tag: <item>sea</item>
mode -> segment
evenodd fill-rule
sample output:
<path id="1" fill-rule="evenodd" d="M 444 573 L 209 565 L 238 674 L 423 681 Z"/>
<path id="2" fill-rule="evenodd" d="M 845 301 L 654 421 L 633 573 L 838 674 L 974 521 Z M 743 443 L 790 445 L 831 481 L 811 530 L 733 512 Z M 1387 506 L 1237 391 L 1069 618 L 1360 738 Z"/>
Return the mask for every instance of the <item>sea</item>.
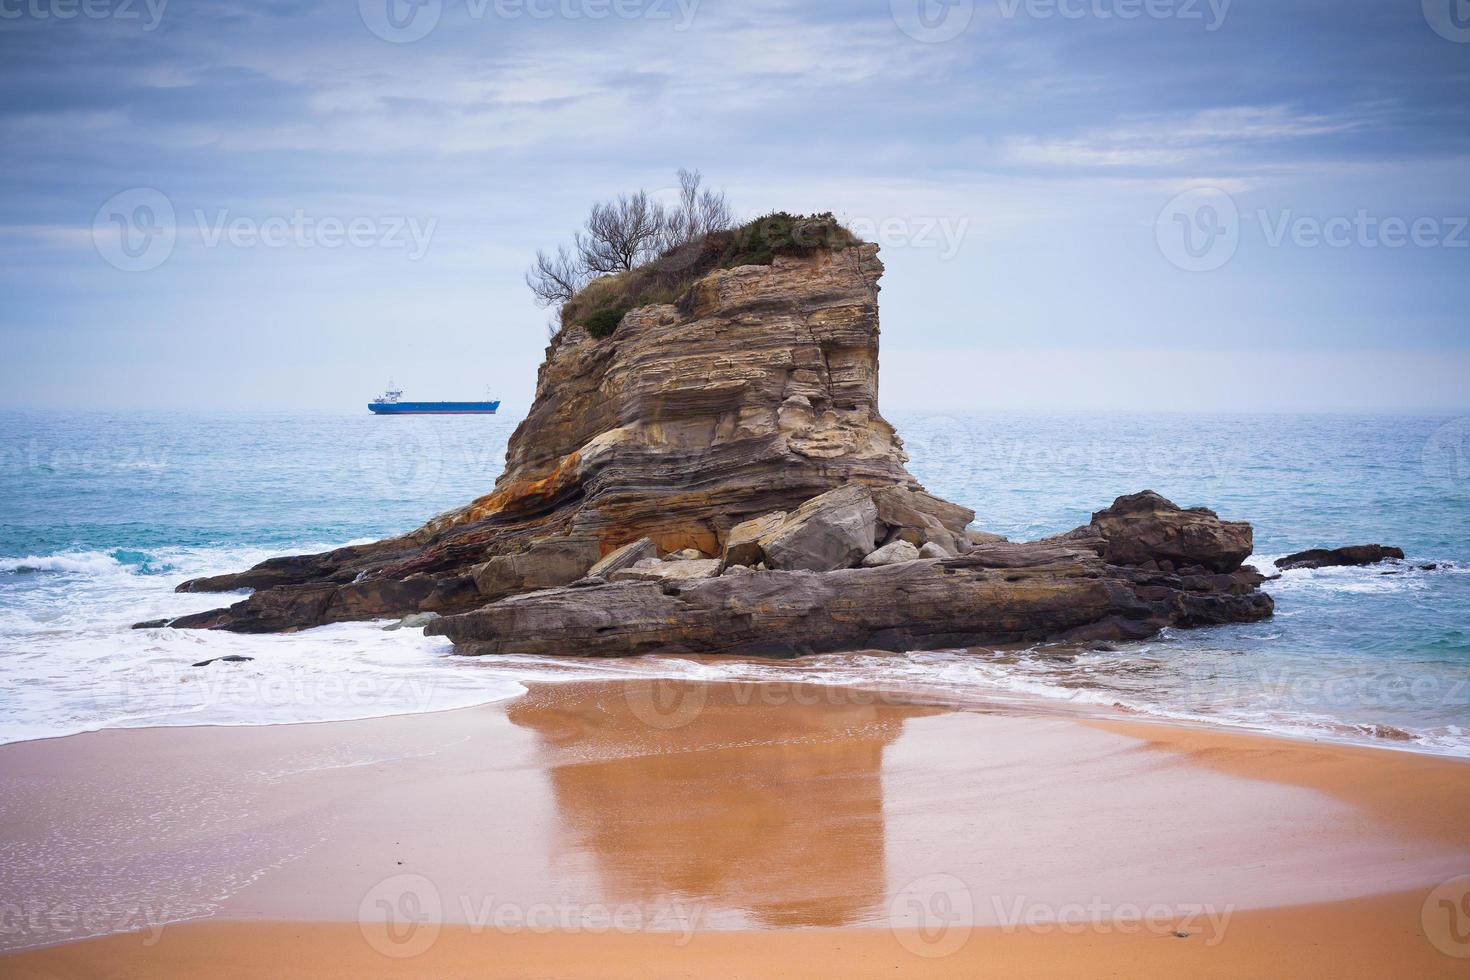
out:
<path id="1" fill-rule="evenodd" d="M 212 608 L 239 597 L 175 594 L 183 579 L 241 569 L 270 556 L 315 551 L 404 532 L 487 491 L 500 471 L 515 418 L 474 416 L 376 418 L 367 414 L 223 414 L 10 412 L 0 421 L 0 742 L 47 738 L 112 727 L 267 724 L 322 721 L 450 709 L 517 697 L 528 683 L 614 677 L 784 681 L 886 690 L 1020 709 L 1041 707 L 1177 721 L 1450 755 L 1470 756 L 1470 417 L 1196 414 L 892 413 L 915 474 L 930 491 L 976 510 L 976 527 L 1021 540 L 1069 530 L 1122 494 L 1152 488 L 1183 506 L 1202 505 L 1255 526 L 1255 565 L 1270 573 L 1274 557 L 1311 547 L 1380 542 L 1404 548 L 1406 561 L 1371 567 L 1288 571 L 1265 587 L 1276 599 L 1276 616 L 1265 622 L 1165 633 L 1151 640 L 1088 650 L 1042 645 L 1027 649 L 834 654 L 781 662 L 655 656 L 622 661 L 455 657 L 448 642 L 384 622 L 340 624 L 278 637 L 131 627 L 134 623 Z M 232 654 L 252 659 L 199 668 L 193 664 Z"/>

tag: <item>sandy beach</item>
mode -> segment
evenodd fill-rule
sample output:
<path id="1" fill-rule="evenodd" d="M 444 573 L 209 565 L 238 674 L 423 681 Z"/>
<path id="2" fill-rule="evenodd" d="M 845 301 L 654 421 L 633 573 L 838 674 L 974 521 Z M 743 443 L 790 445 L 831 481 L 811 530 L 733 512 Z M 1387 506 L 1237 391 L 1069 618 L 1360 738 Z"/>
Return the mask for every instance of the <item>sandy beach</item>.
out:
<path id="1" fill-rule="evenodd" d="M 1469 881 L 1450 881 L 1470 869 L 1470 765 L 1426 755 L 1131 722 L 906 704 L 893 697 L 833 686 L 641 681 L 538 684 L 523 698 L 457 711 L 315 725 L 117 730 L 0 747 L 7 857 L 0 880 L 8 915 L 3 936 L 6 976 L 362 976 L 418 974 L 495 976 L 888 975 L 1178 975 L 1456 975 L 1470 967 Z"/>

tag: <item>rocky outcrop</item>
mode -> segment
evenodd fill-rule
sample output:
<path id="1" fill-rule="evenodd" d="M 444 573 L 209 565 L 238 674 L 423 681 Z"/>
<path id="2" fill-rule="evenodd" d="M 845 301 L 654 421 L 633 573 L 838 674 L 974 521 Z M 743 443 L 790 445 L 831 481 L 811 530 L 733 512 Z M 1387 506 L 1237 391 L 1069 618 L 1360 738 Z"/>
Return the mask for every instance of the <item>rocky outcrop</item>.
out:
<path id="1" fill-rule="evenodd" d="M 918 548 L 908 541 L 900 540 L 895 540 L 874 551 L 864 558 L 862 562 L 863 567 L 876 567 L 919 560 L 921 556 Z"/>
<path id="2" fill-rule="evenodd" d="M 657 559 L 657 549 L 652 539 L 642 538 L 617 549 L 594 564 L 588 572 L 588 576 L 606 578 L 614 573 L 633 566 L 644 561 Z"/>
<path id="3" fill-rule="evenodd" d="M 721 561 L 714 559 L 693 559 L 670 561 L 660 561 L 656 559 L 648 559 L 639 562 L 629 568 L 612 573 L 608 581 L 676 582 L 715 577 L 720 574 Z"/>
<path id="4" fill-rule="evenodd" d="M 1313 549 L 1288 555 L 1275 561 L 1275 565 L 1279 570 L 1308 569 L 1339 566 L 1360 566 L 1378 563 L 1390 559 L 1404 560 L 1406 554 L 1397 547 L 1369 544 L 1331 549 Z"/>
<path id="5" fill-rule="evenodd" d="M 1253 552 L 1253 532 L 1249 523 L 1222 521 L 1213 511 L 1203 508 L 1183 509 L 1151 490 L 1118 498 L 1110 507 L 1094 514 L 1090 524 L 1063 536 L 1078 545 L 1096 539 L 1098 554 L 1113 565 L 1150 566 L 1167 571 L 1190 567 L 1200 567 L 1213 572 L 1229 572 L 1237 568 Z"/>
<path id="6" fill-rule="evenodd" d="M 969 543 L 965 528 L 976 518 L 974 512 L 921 491 L 901 486 L 891 486 L 875 491 L 873 496 L 877 509 L 877 517 L 884 530 L 884 544 L 902 540 L 921 548 L 933 543 L 950 555 L 966 550 Z"/>
<path id="7" fill-rule="evenodd" d="M 398 538 L 315 555 L 273 559 L 243 573 L 186 582 L 181 591 L 257 590 L 229 607 L 174 620 L 171 625 L 253 632 L 287 631 L 345 620 L 423 616 L 426 632 L 451 637 L 463 651 L 615 656 L 654 650 L 786 654 L 857 647 L 911 648 L 1022 641 L 1140 637 L 1164 628 L 1250 620 L 1271 614 L 1257 573 L 1240 565 L 1251 550 L 1251 529 L 1202 509 L 1184 510 L 1150 491 L 1119 499 L 1083 528 L 1043 542 L 1015 543 L 968 528 L 975 513 L 927 493 L 906 470 L 901 441 L 877 411 L 877 247 L 859 246 L 710 273 L 675 303 L 632 310 L 609 338 L 597 339 L 573 325 L 554 338 L 540 372 L 535 402 L 510 441 L 504 473 L 489 494 Z"/>
<path id="8" fill-rule="evenodd" d="M 960 557 L 827 572 L 758 572 L 678 583 L 625 582 L 587 588 L 552 590 L 512 598 L 430 624 L 427 633 L 449 637 L 463 653 L 622 656 L 661 651 L 785 656 L 849 649 L 911 650 L 1047 640 L 1115 640 L 1148 637 L 1166 626 L 1197 626 L 1262 619 L 1272 614 L 1271 598 L 1256 590 L 1263 578 L 1252 569 L 1182 575 L 1110 565 L 1090 549 L 1038 542 L 986 544 Z"/>
<path id="9" fill-rule="evenodd" d="M 510 441 L 504 472 L 490 493 L 399 538 L 316 555 L 274 559 L 245 572 L 185 582 L 180 591 L 259 590 L 230 608 L 188 618 L 183 624 L 248 631 L 299 628 L 350 618 L 398 618 L 417 611 L 462 611 L 494 597 L 515 574 L 491 576 L 492 594 L 475 592 L 470 570 L 501 557 L 522 555 L 548 539 L 572 538 L 593 543 L 600 557 L 647 536 L 662 554 L 688 548 L 716 557 L 736 524 L 777 511 L 791 512 L 813 497 L 846 484 L 921 489 L 905 469 L 901 442 L 877 409 L 878 331 L 877 284 L 882 271 L 875 245 L 866 245 L 711 273 L 696 283 L 677 305 L 648 306 L 628 313 L 613 336 L 600 340 L 571 325 L 554 338 L 539 374 L 535 401 Z M 399 583 L 393 587 L 362 588 L 368 582 Z"/>
<path id="10" fill-rule="evenodd" d="M 783 570 L 827 571 L 855 566 L 874 550 L 877 527 L 877 510 L 870 491 L 860 484 L 850 484 L 815 497 L 804 503 L 771 532 L 758 540 L 762 562 L 770 569 Z"/>

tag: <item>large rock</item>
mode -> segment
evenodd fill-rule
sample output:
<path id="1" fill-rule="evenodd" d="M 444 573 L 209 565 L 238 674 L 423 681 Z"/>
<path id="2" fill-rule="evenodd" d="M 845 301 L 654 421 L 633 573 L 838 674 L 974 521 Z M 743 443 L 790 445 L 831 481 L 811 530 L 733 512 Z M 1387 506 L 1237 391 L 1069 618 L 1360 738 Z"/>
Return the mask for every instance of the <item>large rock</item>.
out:
<path id="1" fill-rule="evenodd" d="M 722 563 L 717 559 L 688 559 L 673 561 L 660 561 L 656 559 L 646 559 L 628 568 L 617 571 L 608 576 L 610 581 L 677 582 L 713 577 L 719 575 Z"/>
<path id="2" fill-rule="evenodd" d="M 895 485 L 878 489 L 873 494 L 882 539 L 886 543 L 901 540 L 920 547 L 932 542 L 951 554 L 958 552 L 965 537 L 965 528 L 975 517 L 974 511 L 944 501 L 925 492 Z"/>
<path id="3" fill-rule="evenodd" d="M 870 491 L 862 485 L 851 484 L 818 496 L 802 504 L 773 532 L 761 538 L 759 543 L 768 569 L 788 571 L 826 571 L 854 566 L 875 549 L 877 509 Z"/>
<path id="4" fill-rule="evenodd" d="M 491 600 L 521 592 L 566 585 L 587 575 L 599 560 L 600 552 L 597 541 L 587 538 L 554 538 L 534 541 L 525 552 L 495 557 L 472 569 L 475 584 L 482 598 Z"/>
<path id="5" fill-rule="evenodd" d="M 642 561 L 657 559 L 657 549 L 651 538 L 642 538 L 617 549 L 593 565 L 589 570 L 588 575 L 606 578 L 613 573 L 630 567 Z"/>
<path id="6" fill-rule="evenodd" d="M 725 566 L 755 566 L 764 562 L 764 553 L 760 543 L 762 538 L 773 534 L 783 525 L 787 517 L 785 512 L 779 511 L 740 523 L 731 530 L 724 545 L 723 560 Z"/>
<path id="7" fill-rule="evenodd" d="M 1247 569 L 1221 576 L 1198 576 L 1193 588 L 1178 577 L 1136 568 L 1110 566 L 1091 551 L 1041 543 L 983 545 L 963 557 L 830 572 L 752 572 L 686 582 L 626 582 L 518 596 L 430 624 L 426 632 L 451 638 L 460 653 L 619 656 L 661 652 L 791 655 L 836 650 L 871 648 L 899 651 L 1060 639 L 1080 641 L 1143 638 L 1167 626 L 1193 626 L 1260 619 L 1271 615 L 1272 599 L 1255 590 L 1262 577 Z"/>
<path id="8" fill-rule="evenodd" d="M 1141 565 L 1151 561 L 1162 566 L 1166 562 L 1175 567 L 1199 566 L 1214 572 L 1233 572 L 1253 551 L 1252 527 L 1247 523 L 1223 521 L 1212 511 L 1202 508 L 1183 509 L 1151 490 L 1116 498 L 1112 506 L 1093 515 L 1090 527 L 1101 539 L 1101 555 L 1110 563 L 1120 565 Z M 1089 533 L 1089 529 L 1079 529 L 1078 538 Z"/>
<path id="9" fill-rule="evenodd" d="M 523 553 L 532 539 L 563 536 L 591 538 L 602 556 L 646 536 L 663 554 L 689 548 L 719 556 L 732 528 L 753 517 L 793 509 L 823 492 L 851 483 L 920 489 L 905 467 L 901 442 L 877 409 L 878 337 L 877 284 L 883 268 L 873 244 L 714 272 L 695 283 L 678 303 L 631 310 L 612 338 L 595 339 L 579 326 L 566 327 L 552 340 L 539 373 L 535 400 L 510 441 L 504 471 L 490 493 L 399 538 L 316 555 L 275 559 L 249 571 L 184 583 L 183 591 L 261 590 L 339 588 L 364 580 L 459 576 L 495 558 Z M 216 611 L 207 621 L 220 628 L 285 627 L 283 602 L 261 600 Z M 445 611 L 470 609 L 485 596 L 461 589 L 441 595 Z M 321 604 L 302 598 L 291 626 L 309 626 Z M 515 583 L 512 574 L 494 579 L 494 593 Z M 385 611 L 397 618 L 420 610 L 415 605 Z"/>
<path id="10" fill-rule="evenodd" d="M 174 620 L 171 625 L 255 632 L 286 631 L 349 619 L 399 618 L 428 610 L 445 614 L 428 628 L 491 649 L 618 653 L 657 648 L 795 650 L 1069 636 L 1142 635 L 1165 624 L 1186 626 L 1263 616 L 1271 606 L 1240 562 L 1250 551 L 1250 528 L 1146 494 L 1121 499 L 1083 528 L 1050 542 L 1013 546 L 965 532 L 973 513 L 928 495 L 906 470 L 901 441 L 878 412 L 877 246 L 866 245 L 709 273 L 674 302 L 629 311 L 613 336 L 600 340 L 571 325 L 551 340 L 528 414 L 510 440 L 504 472 L 489 493 L 400 537 L 320 554 L 273 559 L 245 572 L 183 583 L 182 591 L 258 589 L 232 606 Z M 961 557 L 815 574 L 803 570 L 852 567 L 888 539 Z M 659 555 L 691 550 L 723 559 L 648 563 L 646 538 Z M 614 556 L 609 576 L 640 579 L 609 583 L 589 571 Z M 705 575 L 762 563 L 777 571 Z"/>
<path id="11" fill-rule="evenodd" d="M 876 567 L 918 560 L 920 556 L 920 550 L 907 540 L 895 540 L 881 547 L 864 558 L 862 562 L 862 567 Z"/>
<path id="12" fill-rule="evenodd" d="M 1404 560 L 1405 553 L 1397 547 L 1369 544 L 1330 549 L 1311 549 L 1286 556 L 1275 561 L 1275 566 L 1280 570 L 1307 569 L 1340 566 L 1358 566 L 1374 564 L 1390 559 Z"/>

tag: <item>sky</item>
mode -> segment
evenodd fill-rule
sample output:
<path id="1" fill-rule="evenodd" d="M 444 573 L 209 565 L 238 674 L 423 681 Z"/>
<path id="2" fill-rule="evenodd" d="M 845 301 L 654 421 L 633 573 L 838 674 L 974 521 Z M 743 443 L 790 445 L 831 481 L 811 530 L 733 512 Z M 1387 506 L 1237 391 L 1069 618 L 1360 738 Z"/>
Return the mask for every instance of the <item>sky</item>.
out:
<path id="1" fill-rule="evenodd" d="M 594 201 L 638 187 L 666 196 L 680 167 L 698 168 L 742 213 L 832 211 L 882 248 L 882 407 L 886 410 L 1464 411 L 1470 400 L 1470 4 L 1464 0 L 347 0 L 0 0 L 0 408 L 358 411 L 393 378 L 411 399 L 502 398 L 505 414 L 522 415 L 532 396 L 549 323 L 522 280 L 535 251 L 568 240 Z"/>

